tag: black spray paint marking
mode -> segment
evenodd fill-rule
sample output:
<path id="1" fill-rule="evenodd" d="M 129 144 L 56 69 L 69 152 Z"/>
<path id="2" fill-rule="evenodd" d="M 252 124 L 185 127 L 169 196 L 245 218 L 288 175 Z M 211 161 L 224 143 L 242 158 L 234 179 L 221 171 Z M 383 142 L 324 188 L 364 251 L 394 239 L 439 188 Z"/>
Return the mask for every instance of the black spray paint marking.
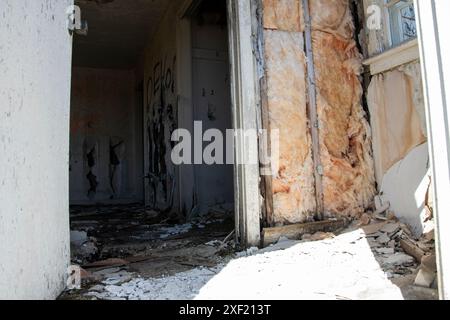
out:
<path id="1" fill-rule="evenodd" d="M 110 180 L 110 186 L 112 190 L 113 194 L 110 199 L 112 199 L 116 196 L 117 192 L 117 191 L 114 185 L 114 180 L 116 173 L 117 168 L 121 163 L 121 162 L 118 155 L 117 154 L 117 148 L 124 144 L 124 141 L 121 141 L 115 145 L 114 146 L 111 142 L 110 145 L 110 163 L 111 169 L 109 178 Z"/>
<path id="2" fill-rule="evenodd" d="M 94 168 L 96 164 L 95 153 L 96 153 L 96 149 L 95 147 L 85 156 L 87 156 L 87 160 L 89 168 L 90 168 L 89 172 L 86 177 L 87 178 L 89 182 L 90 188 L 88 191 L 88 195 L 87 195 L 90 199 L 94 198 L 97 192 L 98 183 L 97 176 L 92 173 L 92 168 Z"/>
<path id="3" fill-rule="evenodd" d="M 171 140 L 172 134 L 177 127 L 177 119 L 173 104 L 169 102 L 175 100 L 175 76 L 174 72 L 176 63 L 176 56 L 171 59 L 166 58 L 156 63 L 153 68 L 152 75 L 147 82 L 147 119 L 146 132 L 148 140 L 148 171 L 147 175 L 150 192 L 152 207 L 156 209 L 158 199 L 162 199 L 166 203 L 172 199 L 173 181 L 168 172 L 167 153 L 172 151 L 167 148 L 173 148 L 174 144 Z M 169 209 L 173 205 L 170 203 L 166 209 Z"/>

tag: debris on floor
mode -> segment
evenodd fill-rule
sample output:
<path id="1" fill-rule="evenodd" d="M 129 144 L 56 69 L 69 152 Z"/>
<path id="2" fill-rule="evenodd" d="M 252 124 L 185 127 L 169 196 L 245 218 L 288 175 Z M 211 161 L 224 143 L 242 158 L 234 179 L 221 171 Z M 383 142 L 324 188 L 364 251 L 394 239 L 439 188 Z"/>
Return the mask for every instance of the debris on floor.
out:
<path id="1" fill-rule="evenodd" d="M 99 288 L 123 283 L 131 280 L 130 276 L 155 277 L 167 276 L 199 267 L 214 267 L 221 261 L 223 256 L 234 250 L 234 222 L 232 213 L 228 210 L 215 209 L 205 216 L 197 216 L 188 223 L 179 223 L 169 215 L 159 214 L 151 210 L 147 210 L 141 205 L 121 205 L 119 206 L 74 207 L 71 211 L 71 234 L 72 264 L 82 267 L 82 277 L 83 289 L 79 292 L 68 292 L 62 297 L 69 298 L 75 293 L 75 298 L 79 298 L 79 293 L 91 286 L 97 286 L 95 292 L 99 292 Z"/>
<path id="2" fill-rule="evenodd" d="M 360 228 L 354 231 L 349 231 L 335 237 L 317 241 L 296 241 L 283 238 L 277 243 L 264 249 L 252 248 L 224 259 L 214 267 L 198 266 L 185 271 L 166 276 L 148 277 L 137 275 L 130 281 L 113 284 L 117 277 L 111 277 L 101 283 L 101 287 L 97 284 L 91 286 L 83 295 L 85 299 L 118 300 L 128 300 L 201 299 L 259 299 L 325 299 L 342 300 L 365 299 L 405 299 L 401 289 L 390 281 L 382 266 L 376 260 L 367 241 L 365 234 Z"/>
<path id="3" fill-rule="evenodd" d="M 393 212 L 388 211 L 388 207 L 385 207 L 374 214 L 369 213 L 364 215 L 357 225 L 362 227 L 368 239 L 370 245 L 378 261 L 387 273 L 389 278 L 394 282 L 399 284 L 402 289 L 410 294 L 418 293 L 422 300 L 426 295 L 431 299 L 438 296 L 437 289 L 437 272 L 435 251 L 433 222 L 431 221 L 427 224 L 427 228 L 420 238 L 415 238 L 407 225 L 398 221 Z M 426 288 L 430 290 L 422 290 L 416 287 Z"/>
<path id="4" fill-rule="evenodd" d="M 317 231 L 315 223 L 311 233 L 302 233 L 301 240 L 293 240 L 283 236 L 279 237 L 276 229 L 268 230 L 279 239 L 263 249 L 251 248 L 241 252 L 234 244 L 234 224 L 231 214 L 217 211 L 203 217 L 198 217 L 189 223 L 171 223 L 153 212 L 149 214 L 141 207 L 110 207 L 74 214 L 72 222 L 73 236 L 73 245 L 82 246 L 95 240 L 98 252 L 83 261 L 83 286 L 82 290 L 66 292 L 62 299 L 136 300 L 171 299 L 385 299 L 437 299 L 434 239 L 428 234 L 419 239 L 414 238 L 408 227 L 387 212 L 367 213 L 359 220 L 355 220 L 345 229 L 337 229 L 333 232 Z M 297 235 L 300 227 L 295 225 L 292 230 Z"/>

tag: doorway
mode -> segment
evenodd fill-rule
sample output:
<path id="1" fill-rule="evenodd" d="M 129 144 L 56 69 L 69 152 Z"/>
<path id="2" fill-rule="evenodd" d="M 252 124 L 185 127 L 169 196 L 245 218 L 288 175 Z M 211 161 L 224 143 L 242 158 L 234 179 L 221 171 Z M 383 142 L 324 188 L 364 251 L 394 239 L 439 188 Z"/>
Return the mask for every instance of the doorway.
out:
<path id="1" fill-rule="evenodd" d="M 117 0 L 106 3 L 79 0 L 77 3 L 90 26 L 88 36 L 75 36 L 72 84 L 70 167 L 71 241 L 73 263 L 95 269 L 96 263 L 120 259 L 122 264 L 131 264 L 142 274 L 156 275 L 166 267 L 175 272 L 187 266 L 166 257 L 174 250 L 181 256 L 195 247 L 205 248 L 205 243 L 233 241 L 235 232 L 235 199 L 238 193 L 235 181 L 236 167 L 223 161 L 219 163 L 176 166 L 170 156 L 177 143 L 172 139 L 175 130 L 186 126 L 192 128 L 195 122 L 202 123 L 202 133 L 214 129 L 226 138 L 226 131 L 234 128 L 231 88 L 227 2 L 206 0 L 197 2 L 188 19 L 179 19 L 180 3 L 156 1 L 144 6 L 138 1 Z M 138 264 L 135 257 L 154 255 L 156 248 L 172 248 L 158 253 L 161 264 L 158 268 L 146 258 Z M 181 20 L 189 20 L 189 35 L 185 38 L 174 32 Z M 180 101 L 185 87 L 189 87 L 190 100 L 184 107 Z M 184 52 L 179 45 L 180 41 L 188 43 L 188 50 Z M 190 70 L 183 69 L 180 62 L 188 60 Z M 223 149 L 224 159 L 229 158 L 228 151 L 224 143 Z M 182 175 L 183 170 L 192 172 L 191 178 Z M 210 142 L 204 142 L 202 147 L 206 149 Z M 213 260 L 215 254 L 206 254 Z"/>
<path id="2" fill-rule="evenodd" d="M 231 157 L 226 152 L 230 149 L 226 147 L 227 140 L 227 130 L 232 130 L 231 90 L 230 85 L 228 46 L 228 37 L 226 1 L 204 0 L 199 6 L 191 19 L 192 27 L 192 65 L 193 107 L 194 121 L 201 125 L 203 133 L 213 130 L 222 137 L 223 146 L 213 152 L 215 163 L 209 164 L 195 165 L 195 187 L 198 214 L 205 214 L 215 207 L 221 207 L 225 210 L 234 210 L 233 164 L 227 164 L 226 159 Z M 204 142 L 202 150 L 206 149 L 211 142 Z M 215 143 L 221 141 L 211 141 Z"/>

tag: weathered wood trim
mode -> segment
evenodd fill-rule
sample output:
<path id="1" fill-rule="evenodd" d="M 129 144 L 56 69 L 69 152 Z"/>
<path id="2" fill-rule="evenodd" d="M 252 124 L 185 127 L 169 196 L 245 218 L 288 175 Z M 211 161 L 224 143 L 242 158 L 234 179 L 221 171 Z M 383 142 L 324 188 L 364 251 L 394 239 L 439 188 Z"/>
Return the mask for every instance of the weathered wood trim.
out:
<path id="1" fill-rule="evenodd" d="M 378 55 L 372 57 L 364 61 L 363 64 L 370 67 L 370 71 L 372 75 L 374 75 L 391 70 L 397 67 L 419 59 L 420 58 L 419 51 L 418 43 L 417 39 L 407 42 L 397 47 L 392 48 Z"/>
<path id="2" fill-rule="evenodd" d="M 450 28 L 450 20 L 447 15 L 450 10 L 450 0 L 415 0 L 416 15 L 419 39 L 420 54 L 424 88 L 425 104 L 427 111 L 427 121 L 431 166 L 433 171 L 434 195 L 434 212 L 436 223 L 436 244 L 438 275 L 440 294 L 441 299 L 450 299 L 450 253 L 448 249 L 450 245 L 450 203 L 447 198 L 450 193 L 450 116 L 449 112 L 450 90 L 450 55 L 450 39 L 448 35 Z"/>
<path id="3" fill-rule="evenodd" d="M 267 228 L 263 230 L 263 246 L 265 247 L 271 244 L 278 242 L 281 237 L 285 237 L 292 240 L 301 240 L 301 237 L 306 234 L 313 234 L 319 232 L 334 232 L 347 226 L 348 221 L 344 219 L 336 220 L 324 221 L 301 224 L 296 224 L 287 226 L 271 228 Z"/>
<path id="4" fill-rule="evenodd" d="M 260 135 L 259 140 L 259 146 L 261 161 L 265 166 L 261 168 L 261 189 L 264 200 L 262 206 L 263 215 L 262 219 L 265 227 L 269 227 L 274 225 L 273 212 L 273 197 L 272 174 L 268 174 L 267 170 L 271 170 L 271 149 L 270 128 L 268 94 L 268 89 L 265 66 L 264 38 L 263 15 L 263 7 L 262 0 L 252 0 L 254 15 L 254 27 L 255 31 L 254 42 L 254 49 L 258 60 L 259 96 L 260 100 L 259 105 L 260 118 L 259 121 L 260 128 L 266 131 L 267 135 L 264 137 Z M 266 155 L 267 159 L 261 158 Z"/>
<path id="5" fill-rule="evenodd" d="M 315 75 L 314 58 L 312 44 L 312 32 L 311 19 L 308 0 L 302 0 L 303 11 L 304 15 L 305 31 L 304 33 L 305 39 L 307 73 L 307 78 L 308 96 L 309 100 L 307 104 L 308 113 L 310 118 L 310 124 L 312 143 L 315 182 L 316 204 L 317 205 L 316 214 L 319 220 L 323 219 L 324 207 L 323 180 L 322 182 L 323 169 L 321 161 L 320 142 L 320 123 L 317 111 L 317 90 L 315 82 Z"/>
<path id="6" fill-rule="evenodd" d="M 231 74 L 232 108 L 234 129 L 241 130 L 258 130 L 257 97 L 256 93 L 257 75 L 254 54 L 253 56 L 251 2 L 247 0 L 227 0 L 228 9 Z M 260 244 L 260 210 L 259 165 L 245 163 L 244 158 L 251 158 L 258 159 L 258 137 L 248 138 L 239 130 L 235 136 L 235 202 L 236 226 L 238 236 L 241 243 L 246 246 L 255 246 Z"/>

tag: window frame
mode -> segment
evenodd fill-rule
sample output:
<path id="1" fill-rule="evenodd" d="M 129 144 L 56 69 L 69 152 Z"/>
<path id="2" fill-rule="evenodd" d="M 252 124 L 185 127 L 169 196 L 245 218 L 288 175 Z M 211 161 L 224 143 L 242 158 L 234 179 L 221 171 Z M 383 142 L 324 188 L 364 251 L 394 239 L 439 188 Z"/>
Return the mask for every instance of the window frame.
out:
<path id="1" fill-rule="evenodd" d="M 414 0 L 383 0 L 384 4 L 385 29 L 386 38 L 388 41 L 388 49 L 399 46 L 409 41 L 417 40 L 417 29 L 415 36 L 407 39 L 403 38 L 403 30 L 401 18 L 399 15 L 392 15 L 392 9 L 398 4 L 405 1 L 407 5 L 414 5 Z M 415 13 L 415 22 L 416 20 L 416 11 Z M 397 26 L 394 29 L 394 23 Z M 397 20 L 396 22 L 394 19 L 395 17 Z"/>

